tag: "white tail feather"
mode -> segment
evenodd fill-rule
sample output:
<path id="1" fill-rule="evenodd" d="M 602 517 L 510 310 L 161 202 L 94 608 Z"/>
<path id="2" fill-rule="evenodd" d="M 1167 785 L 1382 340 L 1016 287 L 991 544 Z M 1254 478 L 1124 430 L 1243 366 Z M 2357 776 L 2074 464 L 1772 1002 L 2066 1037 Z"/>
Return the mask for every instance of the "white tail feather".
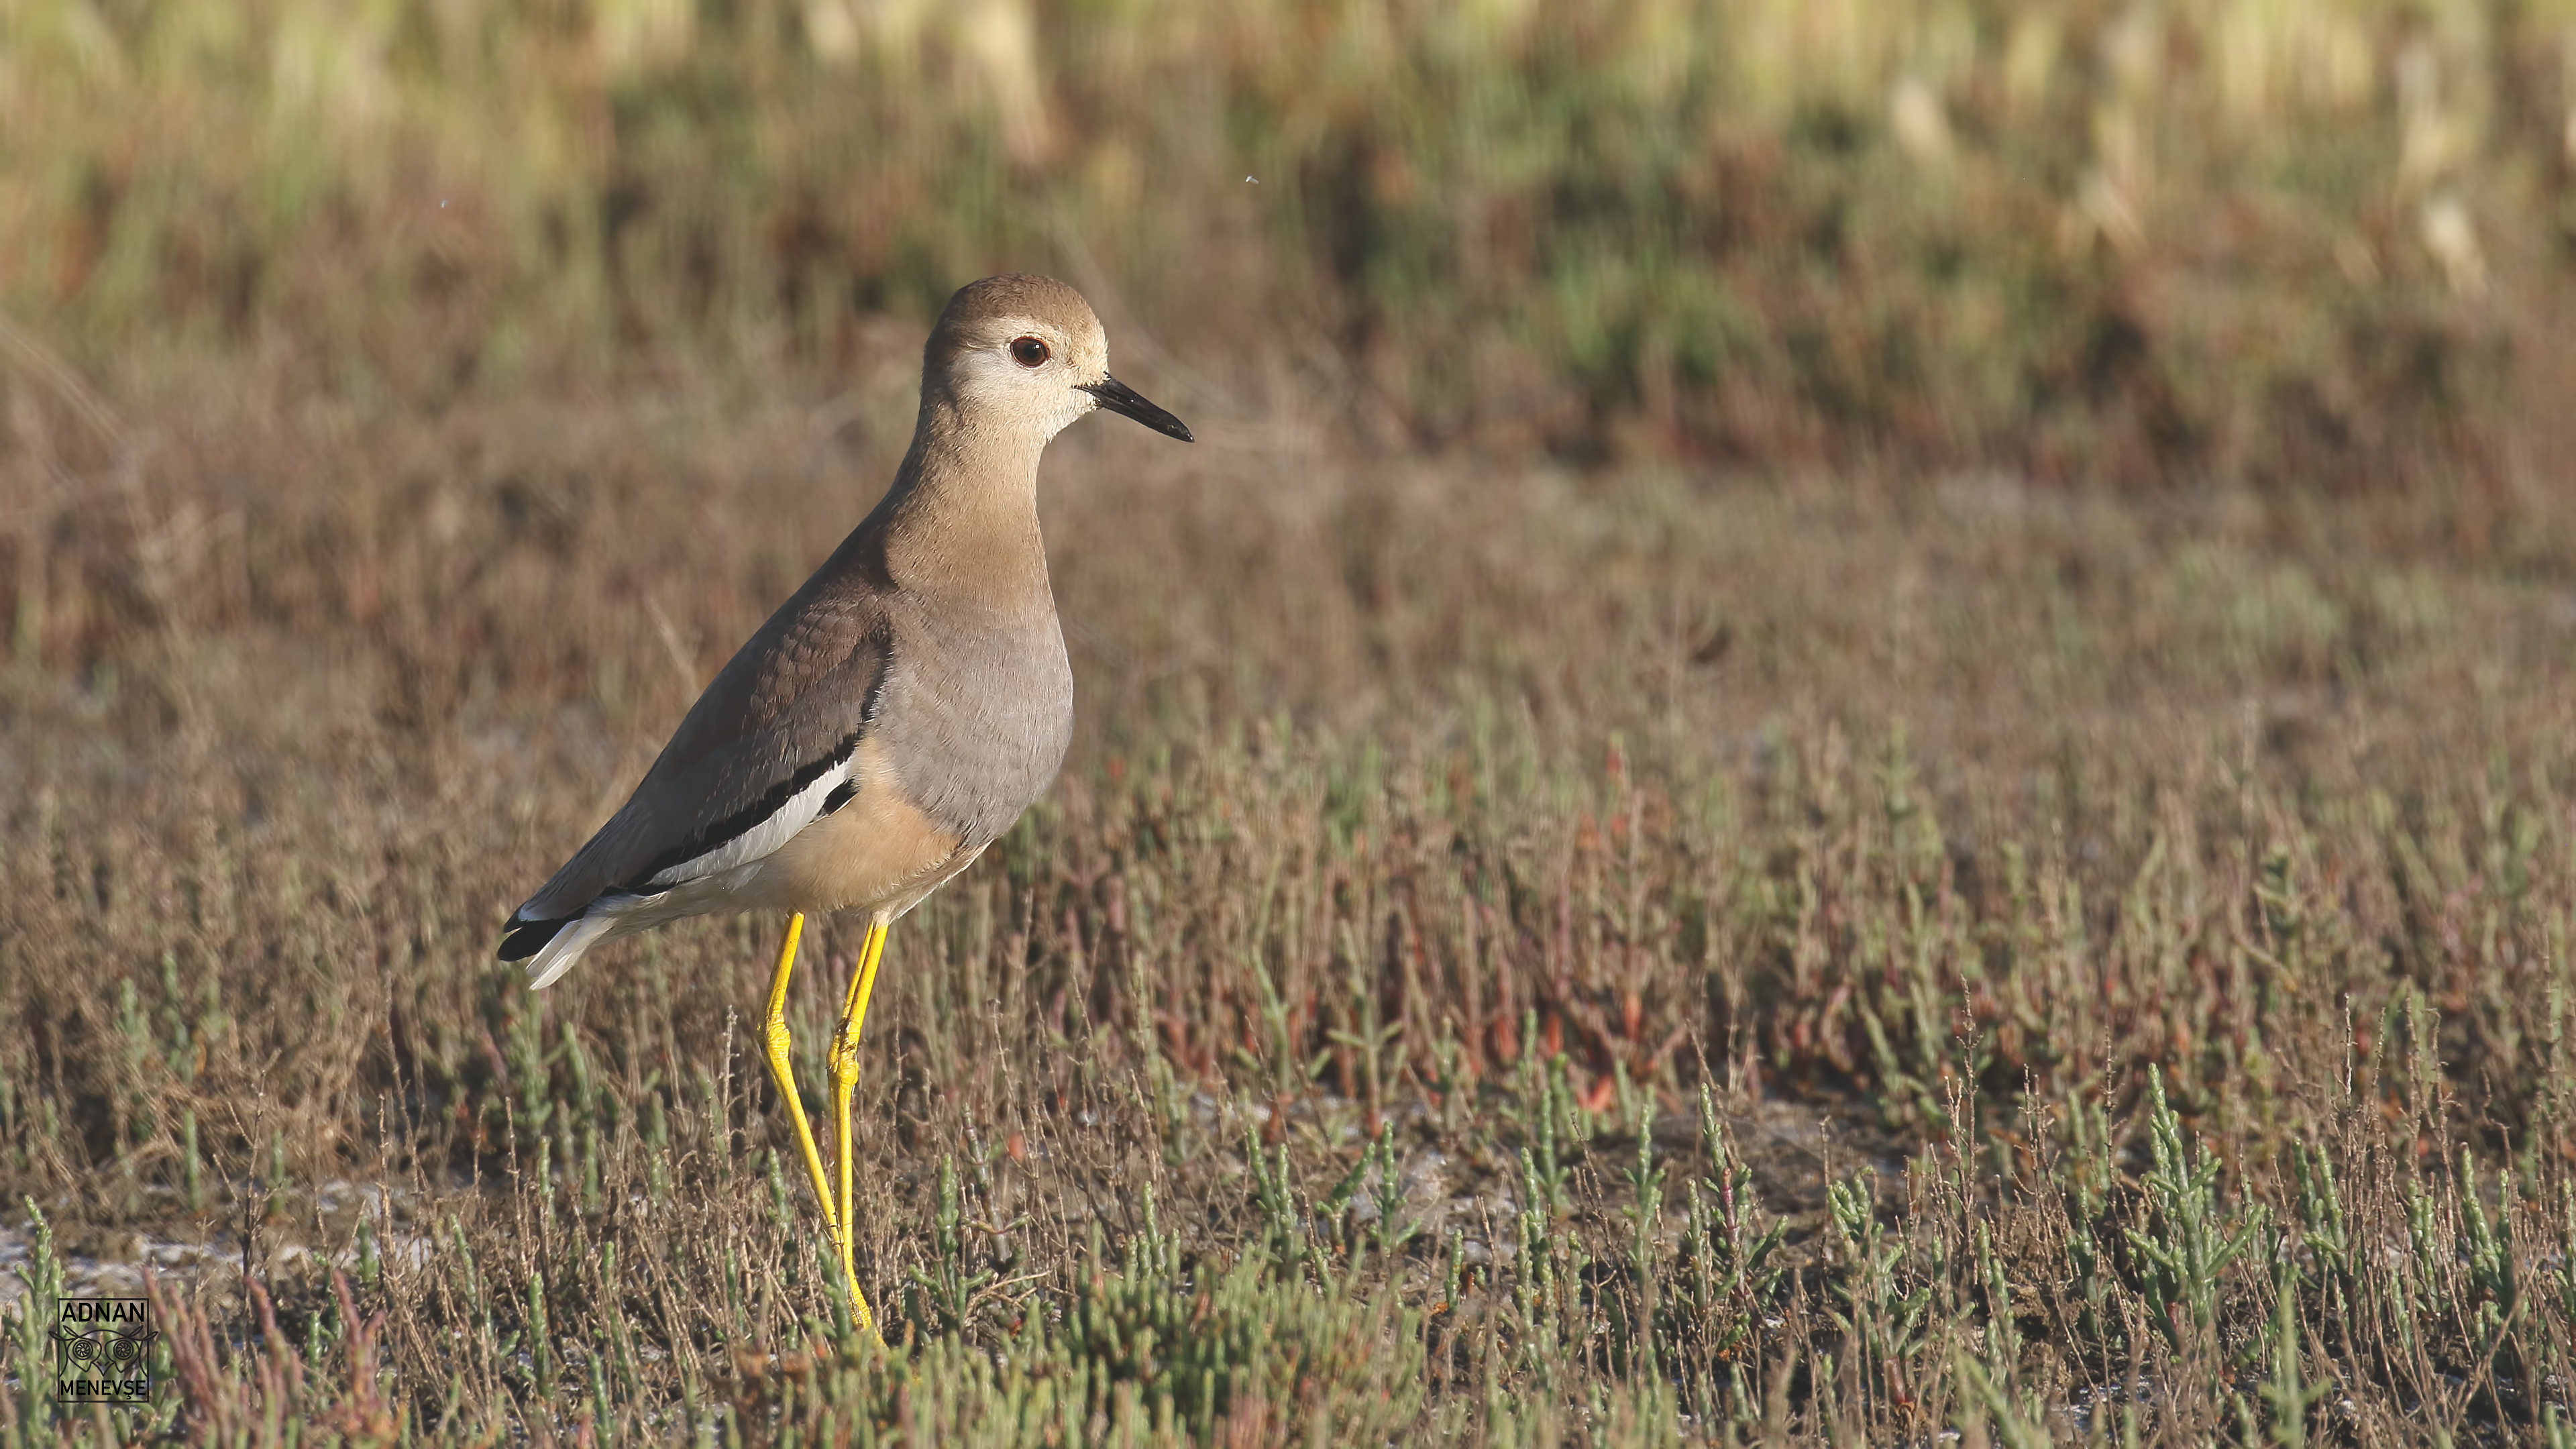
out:
<path id="1" fill-rule="evenodd" d="M 528 961 L 526 968 L 531 976 L 531 989 L 545 989 L 569 970 L 587 950 L 611 932 L 618 923 L 620 913 L 601 910 L 595 902 L 589 913 L 560 931 Z"/>

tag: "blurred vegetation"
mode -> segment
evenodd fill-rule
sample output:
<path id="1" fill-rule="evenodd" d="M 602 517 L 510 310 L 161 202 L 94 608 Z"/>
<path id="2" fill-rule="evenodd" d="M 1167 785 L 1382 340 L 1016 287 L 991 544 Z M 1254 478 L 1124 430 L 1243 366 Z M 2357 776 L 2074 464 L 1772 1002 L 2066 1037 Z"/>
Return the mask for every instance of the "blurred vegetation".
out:
<path id="1" fill-rule="evenodd" d="M 918 321 L 969 276 L 1020 265 L 1109 290 L 1241 397 L 1292 386 L 1378 445 L 1543 446 L 1574 458 L 1664 453 L 1796 461 L 1878 455 L 2010 465 L 2044 477 L 2498 485 L 2530 428 L 2552 447 L 2576 288 L 2576 7 L 2563 0 L 2196 0 L 2192 3 L 1810 0 L 1370 3 L 958 0 L 389 0 L 150 6 L 118 0 L 0 0 L 0 297 L 23 324 L 90 361 L 146 343 L 283 353 L 319 388 L 438 400 L 471 388 L 753 358 L 848 366 L 880 312 Z"/>

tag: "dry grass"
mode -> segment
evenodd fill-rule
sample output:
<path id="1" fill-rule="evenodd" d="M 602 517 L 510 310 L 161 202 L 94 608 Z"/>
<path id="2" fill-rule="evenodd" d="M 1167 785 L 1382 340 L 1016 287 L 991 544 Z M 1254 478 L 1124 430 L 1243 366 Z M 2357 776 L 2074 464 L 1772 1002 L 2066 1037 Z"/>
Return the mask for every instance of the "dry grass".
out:
<path id="1" fill-rule="evenodd" d="M 897 1359 L 848 1358 L 744 1032 L 773 922 L 703 922 L 609 953 L 541 997 L 488 955 L 500 915 L 625 789 L 702 676 L 864 508 L 901 444 L 898 368 L 836 395 L 788 373 L 751 387 L 474 400 L 439 414 L 304 401 L 258 365 L 218 374 L 181 360 L 103 380 L 119 424 L 22 375 L 9 384 L 16 654 L 7 672 L 0 1153 L 87 1272 L 155 1253 L 181 1381 L 156 1421 L 235 1439 L 282 1414 L 312 1434 L 877 1436 L 1401 1439 L 2087 1437 L 2532 1440 L 2570 1381 L 2563 942 L 2576 891 L 2567 682 L 2576 514 L 2536 497 L 2475 553 L 2437 505 L 2204 495 L 2141 504 L 1969 476 L 1899 485 L 1347 459 L 1290 421 L 1183 450 L 1098 422 L 1059 443 L 1044 492 L 1084 718 L 1068 776 L 1018 834 L 898 931 L 862 1090 L 864 1276 L 896 1315 Z M 2160 1077 L 2214 1189 L 2153 1154 L 2148 1067 Z M 796 1008 L 805 1050 L 822 1041 L 829 972 L 809 972 Z M 20 1392 L 10 1433 L 93 1433 Z M 830 926 L 811 959 L 845 964 L 855 934 Z"/>

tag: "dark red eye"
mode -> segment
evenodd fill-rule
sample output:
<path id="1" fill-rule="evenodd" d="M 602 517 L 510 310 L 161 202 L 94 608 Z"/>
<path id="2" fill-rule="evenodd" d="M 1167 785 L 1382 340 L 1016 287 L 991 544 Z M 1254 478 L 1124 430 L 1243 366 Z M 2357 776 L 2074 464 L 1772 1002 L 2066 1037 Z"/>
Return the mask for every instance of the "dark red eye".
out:
<path id="1" fill-rule="evenodd" d="M 1023 367 L 1034 369 L 1046 363 L 1050 356 L 1050 350 L 1044 341 L 1034 336 L 1023 336 L 1012 341 L 1009 345 L 1014 360 Z"/>

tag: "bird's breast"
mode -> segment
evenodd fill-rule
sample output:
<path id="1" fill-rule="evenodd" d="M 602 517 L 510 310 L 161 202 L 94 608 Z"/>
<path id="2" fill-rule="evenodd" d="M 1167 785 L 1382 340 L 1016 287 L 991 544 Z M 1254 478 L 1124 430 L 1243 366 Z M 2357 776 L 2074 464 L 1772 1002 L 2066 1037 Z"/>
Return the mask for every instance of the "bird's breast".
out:
<path id="1" fill-rule="evenodd" d="M 950 621 L 934 648 L 897 645 L 871 727 L 907 798 L 971 849 L 979 849 L 1005 831 L 1044 792 L 1059 770 L 1070 738 L 1073 700 L 1071 670 L 1052 609 L 1038 619 Z"/>

